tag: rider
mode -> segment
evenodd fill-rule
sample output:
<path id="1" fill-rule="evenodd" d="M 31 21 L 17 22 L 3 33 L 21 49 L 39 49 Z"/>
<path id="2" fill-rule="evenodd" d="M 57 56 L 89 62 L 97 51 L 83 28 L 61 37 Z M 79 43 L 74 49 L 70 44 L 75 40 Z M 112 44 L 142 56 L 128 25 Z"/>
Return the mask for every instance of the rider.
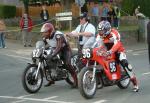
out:
<path id="1" fill-rule="evenodd" d="M 133 72 L 131 64 L 128 63 L 125 52 L 125 49 L 121 41 L 120 40 L 120 35 L 118 31 L 116 29 L 112 28 L 111 27 L 110 23 L 107 21 L 101 21 L 98 25 L 98 30 L 99 34 L 98 32 L 99 35 L 98 35 L 101 39 L 102 37 L 102 42 L 106 47 L 108 51 L 107 50 L 107 55 L 110 55 L 112 53 L 116 53 L 121 64 L 127 72 L 130 78 L 130 79 L 134 86 L 133 91 L 138 92 L 139 88 L 137 82 L 137 80 L 134 73 Z"/>
<path id="2" fill-rule="evenodd" d="M 57 54 L 61 54 L 61 56 L 64 62 L 67 67 L 67 68 L 71 73 L 72 76 L 74 80 L 74 84 L 73 87 L 76 87 L 77 85 L 77 76 L 74 70 L 76 70 L 72 67 L 71 62 L 71 50 L 70 46 L 65 37 L 63 33 L 59 31 L 56 31 L 54 27 L 51 23 L 47 23 L 43 24 L 43 25 L 41 29 L 41 31 L 43 38 L 43 39 L 45 43 L 46 44 L 47 44 L 52 47 L 55 48 L 52 54 L 50 55 L 48 55 L 47 60 L 49 64 L 50 67 L 51 65 L 51 61 Z M 54 81 L 50 81 L 44 86 L 51 86 L 49 85 L 54 84 Z"/>

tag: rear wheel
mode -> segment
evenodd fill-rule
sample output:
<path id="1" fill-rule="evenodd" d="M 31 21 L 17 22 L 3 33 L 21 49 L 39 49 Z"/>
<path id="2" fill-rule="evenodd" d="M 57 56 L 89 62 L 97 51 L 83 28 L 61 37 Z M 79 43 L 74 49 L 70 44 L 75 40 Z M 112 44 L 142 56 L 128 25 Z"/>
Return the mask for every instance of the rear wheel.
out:
<path id="1" fill-rule="evenodd" d="M 92 67 L 84 67 L 81 71 L 79 75 L 78 83 L 78 87 L 81 95 L 85 98 L 88 99 L 93 98 L 96 92 L 97 86 L 97 81 L 95 76 L 92 82 L 93 75 L 93 71 Z"/>
<path id="2" fill-rule="evenodd" d="M 35 93 L 39 91 L 42 85 L 43 81 L 43 76 L 41 68 L 38 74 L 37 79 L 35 79 L 35 77 L 37 69 L 37 65 L 35 64 L 29 64 L 25 69 L 22 75 L 22 84 L 24 89 L 29 93 Z"/>

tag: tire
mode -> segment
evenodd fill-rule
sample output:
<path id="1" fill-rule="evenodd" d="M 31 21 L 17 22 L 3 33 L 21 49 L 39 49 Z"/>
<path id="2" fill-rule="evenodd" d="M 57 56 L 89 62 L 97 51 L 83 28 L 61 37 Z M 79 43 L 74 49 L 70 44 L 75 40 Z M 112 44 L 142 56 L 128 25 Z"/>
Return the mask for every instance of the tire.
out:
<path id="1" fill-rule="evenodd" d="M 96 92 L 97 86 L 97 80 L 95 76 L 93 83 L 91 83 L 92 77 L 91 78 L 91 74 L 89 75 L 86 74 L 91 73 L 93 74 L 92 69 L 92 67 L 84 67 L 79 74 L 78 85 L 78 86 L 80 93 L 84 98 L 89 99 L 93 98 Z M 90 79 L 89 77 L 87 78 L 89 79 L 85 78 L 86 76 L 90 76 Z M 87 80 L 90 82 L 90 84 L 87 82 Z M 90 88 L 91 87 L 92 85 L 92 88 Z M 86 79 L 87 79 L 86 81 L 85 79 Z M 87 87 L 88 85 L 89 87 Z M 88 90 L 89 89 L 89 92 Z"/>
<path id="2" fill-rule="evenodd" d="M 126 72 L 123 72 L 123 78 L 126 78 L 122 80 L 117 83 L 117 85 L 120 89 L 124 89 L 128 88 L 128 87 L 130 83 L 130 79 L 128 75 L 127 76 Z"/>
<path id="3" fill-rule="evenodd" d="M 74 84 L 74 81 L 70 73 L 68 74 L 68 78 L 65 79 L 67 83 L 71 86 L 75 85 Z"/>
<path id="4" fill-rule="evenodd" d="M 38 75 L 38 80 L 33 79 L 35 76 L 35 72 L 37 69 L 37 65 L 35 64 L 29 64 L 25 69 L 23 72 L 22 77 L 22 84 L 24 89 L 29 93 L 35 93 L 39 91 L 43 83 L 43 74 L 41 68 Z M 32 69 L 34 70 L 30 71 L 32 67 Z M 32 88 L 33 87 L 35 88 Z"/>
<path id="5" fill-rule="evenodd" d="M 84 66 L 85 66 L 79 58 L 78 55 L 78 53 L 76 53 L 72 55 L 71 58 L 71 64 L 75 69 L 76 73 L 79 73 Z"/>

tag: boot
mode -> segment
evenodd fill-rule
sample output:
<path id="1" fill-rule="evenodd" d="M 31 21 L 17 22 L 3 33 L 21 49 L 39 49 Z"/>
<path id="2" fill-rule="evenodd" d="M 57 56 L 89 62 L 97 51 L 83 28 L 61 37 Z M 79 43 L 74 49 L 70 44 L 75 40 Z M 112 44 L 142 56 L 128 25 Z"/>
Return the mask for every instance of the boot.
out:
<path id="1" fill-rule="evenodd" d="M 49 81 L 43 86 L 47 87 L 53 84 L 55 84 L 55 82 L 53 81 Z"/>
<path id="2" fill-rule="evenodd" d="M 134 92 L 138 92 L 139 90 L 139 86 L 138 86 L 136 77 L 134 76 L 135 77 L 131 78 L 131 82 L 132 82 L 134 86 L 133 89 Z"/>
<path id="3" fill-rule="evenodd" d="M 78 86 L 78 82 L 77 75 L 75 74 L 72 75 L 74 81 L 73 85 L 70 87 L 74 88 L 77 88 Z"/>

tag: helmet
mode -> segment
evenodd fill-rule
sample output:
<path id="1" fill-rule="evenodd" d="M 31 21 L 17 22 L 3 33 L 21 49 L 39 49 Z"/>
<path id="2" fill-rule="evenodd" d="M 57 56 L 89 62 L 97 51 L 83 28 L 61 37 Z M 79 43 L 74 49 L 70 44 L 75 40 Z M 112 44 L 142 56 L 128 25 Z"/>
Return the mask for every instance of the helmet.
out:
<path id="1" fill-rule="evenodd" d="M 49 35 L 53 33 L 54 31 L 54 26 L 50 23 L 47 23 L 43 24 L 43 25 L 40 32 L 43 32 L 41 33 L 45 32 L 49 32 Z"/>
<path id="2" fill-rule="evenodd" d="M 111 31 L 111 24 L 107 21 L 101 21 L 98 25 L 98 31 L 102 31 L 102 35 L 105 36 L 109 35 Z"/>

